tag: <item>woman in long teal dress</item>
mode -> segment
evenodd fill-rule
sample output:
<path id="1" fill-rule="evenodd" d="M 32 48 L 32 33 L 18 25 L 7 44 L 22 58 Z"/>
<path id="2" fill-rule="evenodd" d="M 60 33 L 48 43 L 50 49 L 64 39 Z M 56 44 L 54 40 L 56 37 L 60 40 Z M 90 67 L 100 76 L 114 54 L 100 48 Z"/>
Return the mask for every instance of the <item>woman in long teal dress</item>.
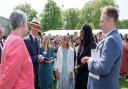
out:
<path id="1" fill-rule="evenodd" d="M 53 73 L 53 61 L 51 60 L 49 61 L 45 61 L 42 63 L 40 63 L 40 73 L 39 71 L 40 75 L 40 89 L 53 89 L 53 81 L 52 77 Z M 41 55 L 47 58 L 50 58 L 54 56 L 54 52 L 52 47 L 51 49 L 50 42 L 50 40 L 48 36 L 45 36 L 43 39 L 43 45 L 40 49 L 40 51 Z"/>

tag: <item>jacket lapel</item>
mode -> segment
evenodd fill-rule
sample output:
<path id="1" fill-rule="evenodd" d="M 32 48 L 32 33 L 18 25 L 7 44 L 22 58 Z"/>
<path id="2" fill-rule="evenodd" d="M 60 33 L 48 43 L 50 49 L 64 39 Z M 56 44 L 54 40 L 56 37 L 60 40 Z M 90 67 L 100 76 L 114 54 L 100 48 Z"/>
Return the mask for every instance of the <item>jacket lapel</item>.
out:
<path id="1" fill-rule="evenodd" d="M 101 50 L 100 51 L 100 56 L 101 58 L 102 50 L 102 49 L 104 45 L 105 39 L 109 36 L 115 32 L 117 32 L 117 30 L 114 30 L 109 34 L 100 42 L 99 43 L 97 46 L 97 49 Z"/>
<path id="2" fill-rule="evenodd" d="M 35 52 L 37 53 L 38 46 L 35 44 L 34 40 L 31 35 L 31 33 L 29 36 L 30 40 L 30 44 Z"/>

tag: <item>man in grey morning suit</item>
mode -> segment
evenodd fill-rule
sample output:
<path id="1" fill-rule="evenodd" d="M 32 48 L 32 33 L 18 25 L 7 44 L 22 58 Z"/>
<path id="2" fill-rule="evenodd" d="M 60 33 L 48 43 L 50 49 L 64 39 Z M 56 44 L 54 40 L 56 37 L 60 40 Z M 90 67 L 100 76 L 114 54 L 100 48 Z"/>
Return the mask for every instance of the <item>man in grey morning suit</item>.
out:
<path id="1" fill-rule="evenodd" d="M 103 8 L 101 13 L 100 26 L 104 34 L 105 34 L 105 38 L 97 45 L 98 49 L 100 49 L 100 53 L 101 55 L 99 59 L 92 58 L 86 57 L 82 58 L 82 63 L 86 63 L 87 61 L 88 65 L 89 74 L 88 79 L 88 89 L 119 89 L 119 75 L 120 67 L 122 56 L 122 43 L 120 35 L 116 29 L 116 25 L 118 18 L 118 12 L 116 8 L 112 6 L 107 6 Z"/>

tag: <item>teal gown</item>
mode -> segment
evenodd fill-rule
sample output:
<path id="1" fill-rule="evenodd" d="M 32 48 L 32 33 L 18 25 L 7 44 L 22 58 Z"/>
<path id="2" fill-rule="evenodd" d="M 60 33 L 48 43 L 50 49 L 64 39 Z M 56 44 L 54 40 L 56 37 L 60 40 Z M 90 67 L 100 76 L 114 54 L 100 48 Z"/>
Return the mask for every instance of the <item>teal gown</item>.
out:
<path id="1" fill-rule="evenodd" d="M 50 89 L 48 88 L 53 89 L 53 81 L 52 77 L 53 73 L 53 62 L 49 63 L 40 63 L 40 69 L 39 67 L 40 73 L 39 71 L 40 79 L 40 89 Z M 49 58 L 54 56 L 54 52 L 52 48 L 51 48 L 46 52 L 42 47 L 40 50 L 41 55 L 43 55 L 45 57 Z"/>

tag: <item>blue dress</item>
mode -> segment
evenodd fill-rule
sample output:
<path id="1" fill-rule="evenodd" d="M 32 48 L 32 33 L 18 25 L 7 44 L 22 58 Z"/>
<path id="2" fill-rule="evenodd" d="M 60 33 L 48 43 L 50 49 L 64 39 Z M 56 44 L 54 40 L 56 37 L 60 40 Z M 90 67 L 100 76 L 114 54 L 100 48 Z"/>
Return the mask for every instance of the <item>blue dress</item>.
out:
<path id="1" fill-rule="evenodd" d="M 74 89 L 73 81 L 71 80 L 69 80 L 69 74 L 70 74 L 67 69 L 67 65 L 68 67 L 67 63 L 68 49 L 67 48 L 63 48 L 63 58 L 62 69 L 62 73 L 60 75 L 60 80 L 58 80 L 57 84 L 58 82 L 57 87 L 57 89 Z"/>
<path id="2" fill-rule="evenodd" d="M 40 79 L 40 89 L 50 89 L 48 88 L 53 89 L 53 81 L 52 77 L 53 73 L 53 62 L 51 63 L 40 63 L 40 69 L 39 67 L 40 73 L 39 71 Z M 52 48 L 48 49 L 47 53 L 42 47 L 40 50 L 41 55 L 43 55 L 45 57 L 49 58 L 54 56 L 54 52 Z"/>

